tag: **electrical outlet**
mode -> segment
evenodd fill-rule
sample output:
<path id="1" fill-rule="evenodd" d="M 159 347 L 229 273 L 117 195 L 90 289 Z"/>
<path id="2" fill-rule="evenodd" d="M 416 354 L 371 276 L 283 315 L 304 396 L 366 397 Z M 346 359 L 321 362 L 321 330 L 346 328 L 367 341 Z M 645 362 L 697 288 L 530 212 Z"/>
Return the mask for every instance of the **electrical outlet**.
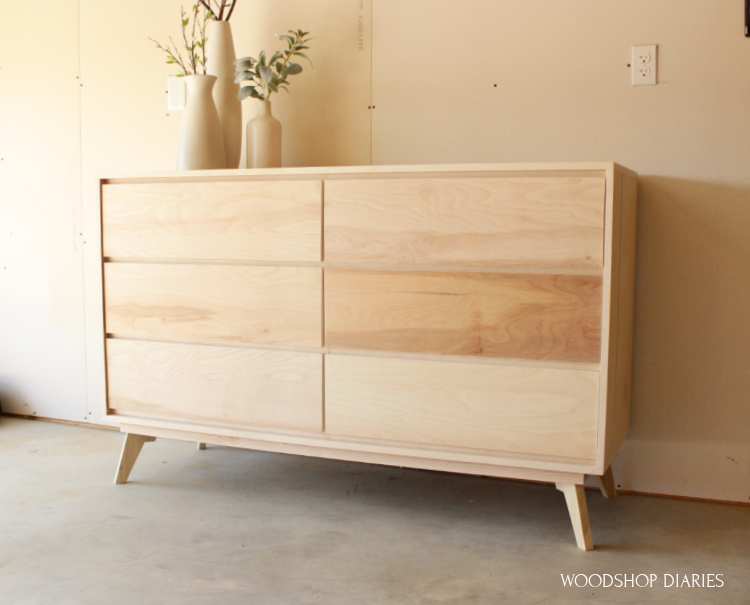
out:
<path id="1" fill-rule="evenodd" d="M 633 46 L 631 50 L 631 81 L 633 86 L 642 85 L 655 85 L 657 82 L 657 45 L 646 45 L 644 46 Z"/>

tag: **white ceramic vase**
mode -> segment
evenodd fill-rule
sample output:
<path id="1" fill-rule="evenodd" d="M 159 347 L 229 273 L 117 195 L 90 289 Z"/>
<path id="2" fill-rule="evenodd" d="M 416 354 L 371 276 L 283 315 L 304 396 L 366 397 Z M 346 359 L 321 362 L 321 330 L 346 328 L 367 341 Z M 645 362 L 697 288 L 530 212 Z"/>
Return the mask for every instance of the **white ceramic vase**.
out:
<path id="1" fill-rule="evenodd" d="M 235 83 L 235 67 L 234 63 L 236 56 L 231 27 L 228 21 L 211 20 L 207 44 L 207 73 L 218 78 L 213 90 L 213 97 L 221 125 L 227 168 L 238 168 L 241 154 L 242 124 L 242 116 L 241 103 L 238 98 L 239 85 Z"/>
<path id="2" fill-rule="evenodd" d="M 187 102 L 181 127 L 178 163 L 178 170 L 219 169 L 226 168 L 226 164 L 223 140 L 219 118 L 212 96 L 212 90 L 217 78 L 209 75 L 192 75 L 185 78 L 187 90 Z"/>
<path id="3" fill-rule="evenodd" d="M 257 116 L 246 124 L 246 136 L 247 168 L 272 168 L 281 166 L 281 139 L 282 129 L 281 124 L 272 114 L 270 101 L 257 101 Z"/>

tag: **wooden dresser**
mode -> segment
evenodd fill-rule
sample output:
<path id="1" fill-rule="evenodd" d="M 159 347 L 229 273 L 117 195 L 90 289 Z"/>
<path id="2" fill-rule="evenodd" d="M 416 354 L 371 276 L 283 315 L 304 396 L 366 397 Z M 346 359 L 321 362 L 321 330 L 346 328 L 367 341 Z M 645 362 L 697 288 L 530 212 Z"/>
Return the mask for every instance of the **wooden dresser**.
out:
<path id="1" fill-rule="evenodd" d="M 605 495 L 615 495 L 610 463 L 628 431 L 630 398 L 637 175 L 613 163 L 572 164 L 417 166 L 191 172 L 101 179 L 102 256 L 108 416 L 117 420 L 126 436 L 116 482 L 125 482 L 144 443 L 157 437 L 425 469 L 554 482 L 565 495 L 579 546 L 592 549 L 583 485 L 586 475 L 598 476 Z"/>

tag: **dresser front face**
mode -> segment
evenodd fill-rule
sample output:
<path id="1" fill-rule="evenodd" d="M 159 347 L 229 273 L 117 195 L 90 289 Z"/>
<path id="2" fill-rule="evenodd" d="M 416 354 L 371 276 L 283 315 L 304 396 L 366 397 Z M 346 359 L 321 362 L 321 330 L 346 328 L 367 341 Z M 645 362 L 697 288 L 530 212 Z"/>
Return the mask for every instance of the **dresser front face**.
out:
<path id="1" fill-rule="evenodd" d="M 324 258 L 328 264 L 325 281 L 326 431 L 335 436 L 461 450 L 475 450 L 592 464 L 596 461 L 602 340 L 605 207 L 605 179 L 601 176 L 481 176 L 473 174 L 387 179 L 342 179 L 325 184 Z"/>
<path id="2" fill-rule="evenodd" d="M 199 181 L 102 184 L 103 265 L 108 401 L 108 412 L 120 416 L 168 420 L 209 425 L 300 431 L 319 433 L 323 430 L 322 282 L 321 251 L 322 183 L 318 180 L 301 181 Z"/>
<path id="3" fill-rule="evenodd" d="M 322 447 L 333 442 L 368 452 L 391 446 L 461 456 L 470 453 L 504 456 L 543 468 L 548 462 L 592 467 L 600 461 L 603 408 L 610 318 L 607 302 L 610 293 L 607 176 L 604 170 L 512 172 L 454 171 L 443 174 L 325 174 L 288 179 L 168 180 L 153 182 L 104 181 L 102 185 L 103 267 L 109 414 L 144 420 L 159 419 L 187 423 L 209 434 L 213 427 L 273 431 L 288 435 L 318 435 Z"/>

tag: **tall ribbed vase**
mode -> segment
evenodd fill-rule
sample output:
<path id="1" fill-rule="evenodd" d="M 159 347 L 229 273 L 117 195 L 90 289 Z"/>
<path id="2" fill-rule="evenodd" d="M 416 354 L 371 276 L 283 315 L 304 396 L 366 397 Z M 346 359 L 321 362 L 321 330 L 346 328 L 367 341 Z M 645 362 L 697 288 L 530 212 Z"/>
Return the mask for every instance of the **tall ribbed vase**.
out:
<path id="1" fill-rule="evenodd" d="M 207 73 L 218 78 L 213 90 L 213 98 L 221 124 L 227 168 L 238 168 L 240 160 L 242 132 L 242 116 L 241 103 L 238 99 L 239 85 L 235 83 L 235 67 L 234 63 L 236 56 L 231 27 L 228 21 L 211 20 L 207 45 Z"/>
<path id="2" fill-rule="evenodd" d="M 185 78 L 187 90 L 187 102 L 180 133 L 180 141 L 178 163 L 178 170 L 217 169 L 226 168 L 226 164 L 223 140 L 219 118 L 212 96 L 212 90 L 216 80 L 216 76 L 204 75 L 192 75 Z"/>
<path id="3" fill-rule="evenodd" d="M 246 126 L 247 168 L 272 168 L 281 166 L 281 124 L 272 114 L 270 101 L 258 101 L 256 117 L 249 121 Z"/>

